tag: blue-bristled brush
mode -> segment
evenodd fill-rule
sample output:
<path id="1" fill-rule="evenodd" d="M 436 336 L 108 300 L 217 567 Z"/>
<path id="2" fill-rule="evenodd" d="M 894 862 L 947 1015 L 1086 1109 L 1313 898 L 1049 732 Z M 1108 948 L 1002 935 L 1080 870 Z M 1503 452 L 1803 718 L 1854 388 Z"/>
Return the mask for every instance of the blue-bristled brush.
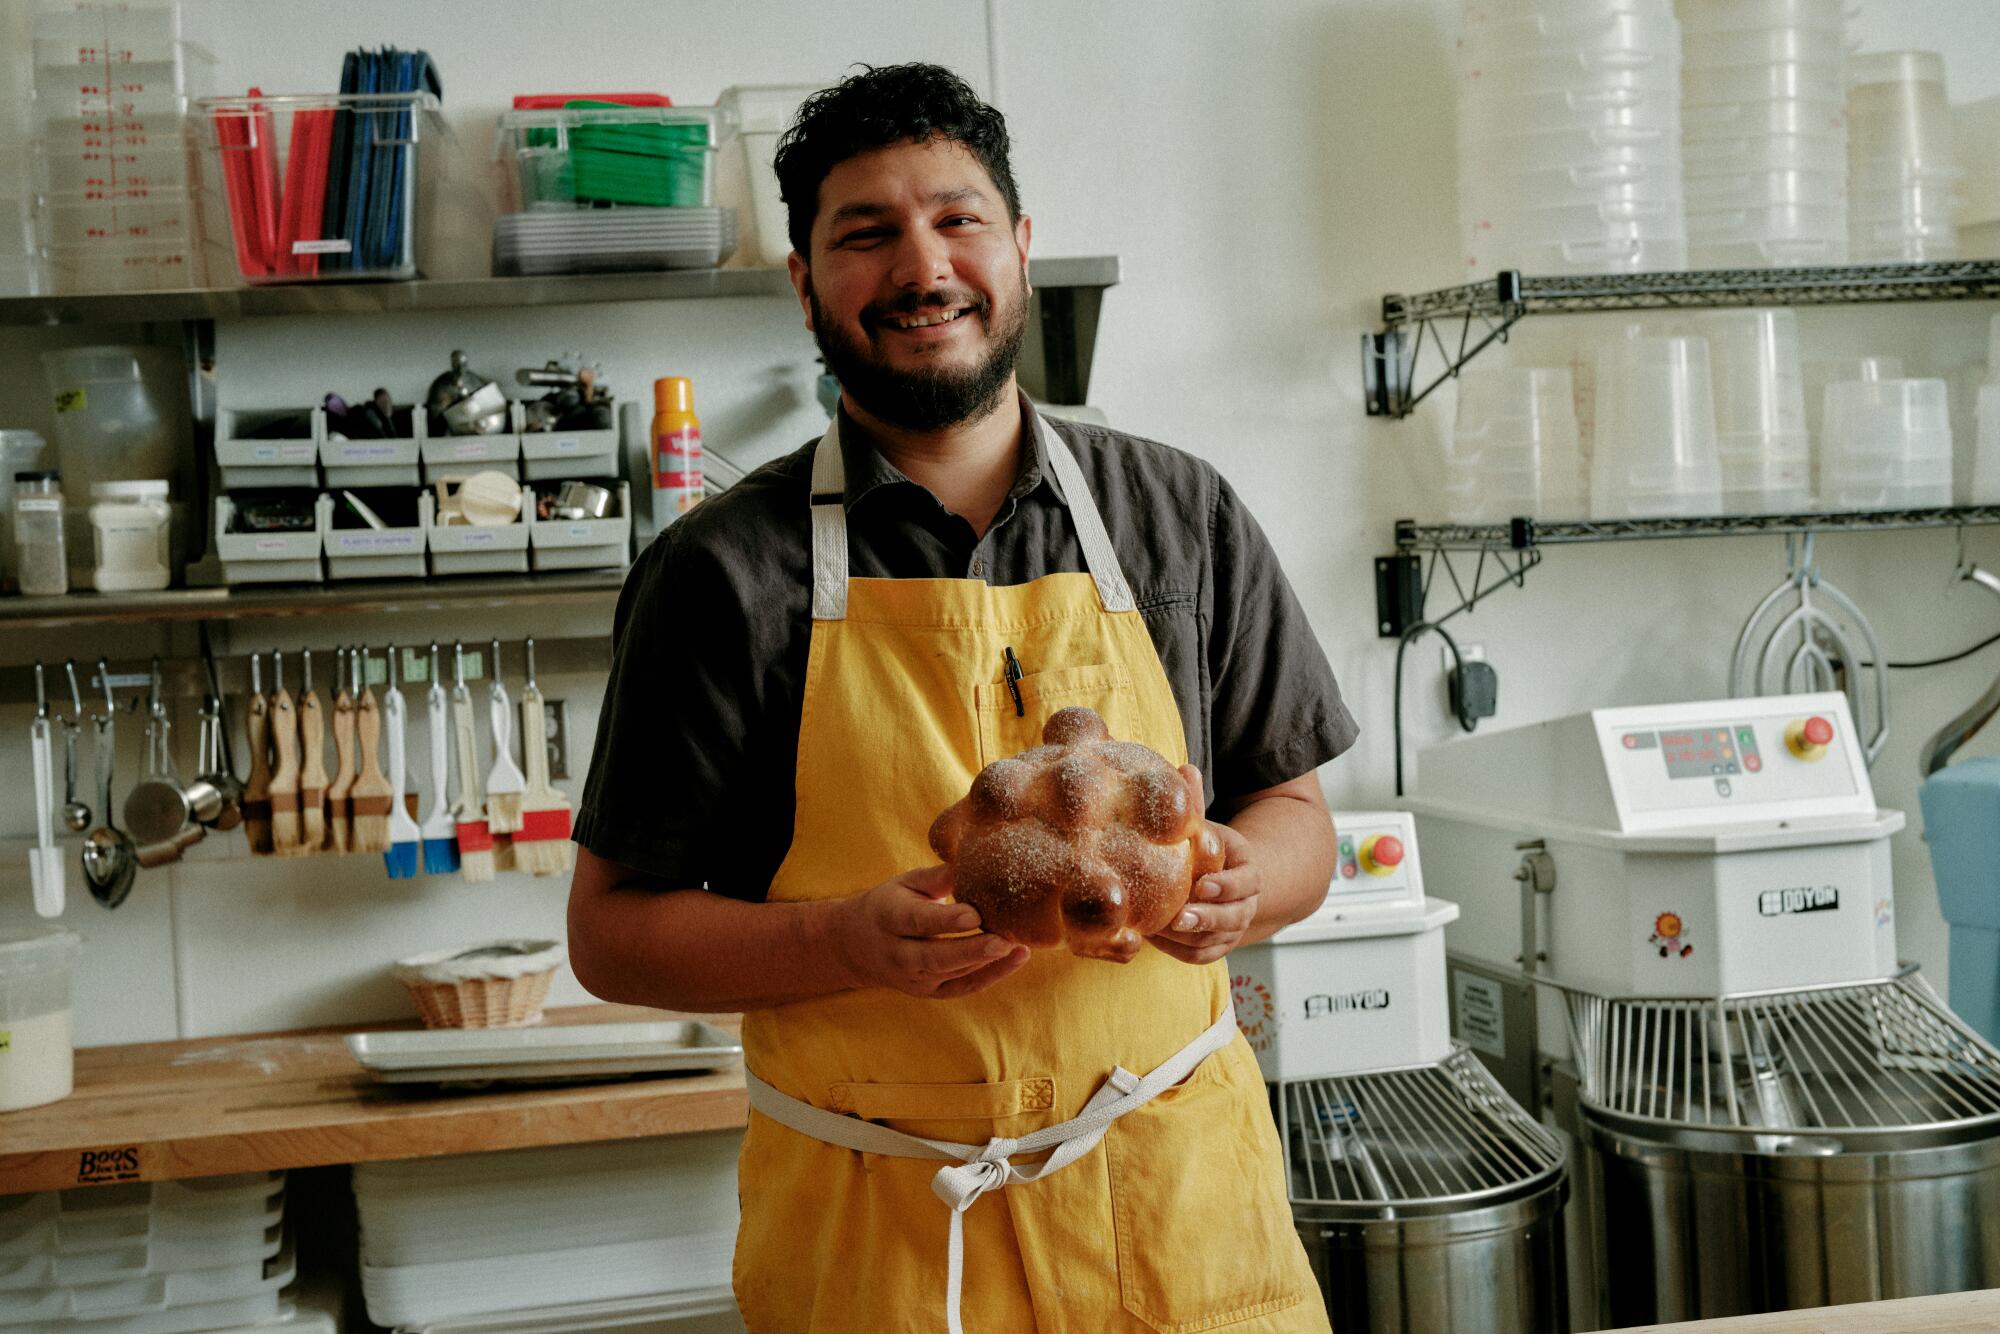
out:
<path id="1" fill-rule="evenodd" d="M 396 684 L 396 656 L 400 650 L 391 645 L 384 703 L 385 724 L 388 734 L 388 775 L 392 791 L 390 808 L 388 816 L 390 843 L 383 855 L 389 877 L 397 879 L 415 877 L 418 872 L 421 831 L 410 815 L 405 797 L 407 720 L 405 699 Z"/>
<path id="2" fill-rule="evenodd" d="M 431 684 L 426 696 L 431 778 L 430 810 L 421 826 L 423 866 L 427 874 L 446 874 L 460 870 L 455 809 L 448 797 L 448 751 L 450 746 L 447 692 L 441 682 L 439 645 L 434 641 L 430 647 Z"/>

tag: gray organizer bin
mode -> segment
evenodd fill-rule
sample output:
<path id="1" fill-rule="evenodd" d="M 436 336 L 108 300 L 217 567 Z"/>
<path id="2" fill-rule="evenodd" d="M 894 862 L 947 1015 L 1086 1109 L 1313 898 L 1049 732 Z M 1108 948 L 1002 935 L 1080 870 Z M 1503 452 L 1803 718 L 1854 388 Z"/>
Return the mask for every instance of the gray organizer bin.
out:
<path id="1" fill-rule="evenodd" d="M 524 476 L 530 481 L 618 477 L 622 473 L 619 431 L 615 427 L 598 430 L 532 431 L 525 430 L 525 413 L 517 402 L 512 413 L 519 437 Z"/>
<path id="2" fill-rule="evenodd" d="M 527 506 L 530 519 L 528 526 L 531 568 L 535 570 L 624 568 L 629 562 L 631 531 L 630 486 L 622 481 L 617 484 L 617 515 L 597 520 L 534 520 L 532 498 Z"/>
<path id="3" fill-rule="evenodd" d="M 318 502 L 328 580 L 410 577 L 423 577 L 426 573 L 426 531 L 430 521 L 431 496 L 420 496 L 418 523 L 410 527 L 375 529 L 335 529 L 332 519 L 336 498 L 330 493 L 321 495 Z"/>
<path id="4" fill-rule="evenodd" d="M 494 435 L 449 435 L 432 438 L 427 422 L 420 426 L 422 474 L 426 485 L 442 480 L 458 480 L 480 471 L 500 471 L 518 480 L 521 476 L 521 447 L 519 429 L 519 410 L 516 406 L 510 413 L 511 426 L 508 431 Z M 429 413 L 419 412 L 419 418 L 427 418 Z"/>
<path id="5" fill-rule="evenodd" d="M 327 488 L 332 489 L 380 486 L 415 486 L 420 482 L 419 463 L 425 432 L 425 411 L 420 403 L 413 411 L 412 437 L 365 440 L 336 440 L 329 438 L 331 425 L 323 426 L 319 456 Z"/>
<path id="6" fill-rule="evenodd" d="M 432 572 L 439 575 L 524 572 L 529 569 L 529 517 L 535 504 L 531 490 L 523 488 L 523 517 L 512 524 L 496 526 L 440 525 L 435 522 L 435 497 L 427 492 L 421 504 Z"/>
<path id="7" fill-rule="evenodd" d="M 251 533 L 232 532 L 237 507 L 226 494 L 216 498 L 215 521 L 216 546 L 226 584 L 281 582 L 324 582 L 326 576 L 322 558 L 327 513 L 323 505 L 315 507 L 315 528 L 305 532 Z"/>
<path id="8" fill-rule="evenodd" d="M 309 410 L 309 433 L 302 438 L 250 439 L 242 434 L 281 416 L 297 416 L 297 410 L 246 409 L 219 409 L 214 447 L 225 490 L 280 488 L 317 488 L 320 484 L 318 461 L 325 428 L 324 412 L 317 406 Z"/>

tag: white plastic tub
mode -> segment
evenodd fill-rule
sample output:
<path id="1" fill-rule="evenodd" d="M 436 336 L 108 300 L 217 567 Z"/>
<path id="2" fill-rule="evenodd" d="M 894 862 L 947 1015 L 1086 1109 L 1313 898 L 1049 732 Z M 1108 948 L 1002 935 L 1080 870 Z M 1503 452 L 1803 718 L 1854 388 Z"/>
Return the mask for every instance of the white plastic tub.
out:
<path id="1" fill-rule="evenodd" d="M 0 933 L 0 1037 L 0 1112 L 48 1104 L 68 1096 L 73 1088 L 73 1038 L 72 973 L 81 949 L 80 936 L 67 929 L 35 929 Z"/>

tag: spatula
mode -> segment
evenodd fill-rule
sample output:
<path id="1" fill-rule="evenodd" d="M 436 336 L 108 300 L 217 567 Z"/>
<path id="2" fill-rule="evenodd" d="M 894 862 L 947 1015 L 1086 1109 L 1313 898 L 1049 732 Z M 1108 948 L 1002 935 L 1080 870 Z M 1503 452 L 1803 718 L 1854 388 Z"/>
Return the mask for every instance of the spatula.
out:
<path id="1" fill-rule="evenodd" d="M 407 725 L 406 702 L 397 680 L 397 661 L 400 649 L 393 645 L 389 648 L 382 720 L 387 731 L 389 776 L 391 795 L 387 820 L 389 844 L 384 851 L 384 861 L 391 879 L 413 878 L 418 872 L 421 831 L 411 816 L 405 802 Z"/>
<path id="2" fill-rule="evenodd" d="M 430 810 L 421 826 L 423 865 L 428 874 L 444 874 L 461 869 L 456 839 L 456 823 L 448 795 L 448 752 L 450 747 L 447 693 L 441 679 L 439 646 L 434 640 L 430 646 L 431 683 L 426 696 L 431 778 Z"/>
<path id="3" fill-rule="evenodd" d="M 458 797 L 454 810 L 461 875 L 469 884 L 491 881 L 497 871 L 493 838 L 486 819 L 485 801 L 476 762 L 474 704 L 464 678 L 463 644 L 455 644 L 455 682 L 453 692 L 453 728 L 459 779 Z"/>
<path id="4" fill-rule="evenodd" d="M 251 851 L 260 854 L 272 853 L 272 805 L 270 797 L 270 753 L 269 702 L 262 693 L 260 659 L 254 652 L 250 656 L 251 691 L 246 704 L 246 728 L 250 751 L 250 765 L 243 796 L 244 827 Z"/>

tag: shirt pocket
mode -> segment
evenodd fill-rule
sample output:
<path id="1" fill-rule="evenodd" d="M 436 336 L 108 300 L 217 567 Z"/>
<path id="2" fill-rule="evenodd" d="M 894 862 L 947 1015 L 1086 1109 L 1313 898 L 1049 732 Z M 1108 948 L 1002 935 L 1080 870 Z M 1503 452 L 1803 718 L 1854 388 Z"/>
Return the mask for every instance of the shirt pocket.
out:
<path id="1" fill-rule="evenodd" d="M 1203 1330 L 1293 1307 L 1315 1294 L 1314 1279 L 1293 1224 L 1262 1078 L 1243 1070 L 1248 1048 L 1235 1043 L 1209 1057 L 1188 1080 L 1114 1122 L 1106 1137 L 1121 1298 L 1126 1311 L 1162 1334 Z"/>
<path id="2" fill-rule="evenodd" d="M 1080 706 L 1092 708 L 1103 718 L 1113 738 L 1130 739 L 1137 733 L 1137 697 L 1128 671 L 1121 663 L 1060 667 L 1023 676 L 1015 683 L 1020 692 L 1019 712 L 1012 692 L 1005 681 L 974 685 L 974 702 L 979 724 L 980 768 L 1041 744 L 1042 730 L 1049 716 L 1063 708 Z"/>

